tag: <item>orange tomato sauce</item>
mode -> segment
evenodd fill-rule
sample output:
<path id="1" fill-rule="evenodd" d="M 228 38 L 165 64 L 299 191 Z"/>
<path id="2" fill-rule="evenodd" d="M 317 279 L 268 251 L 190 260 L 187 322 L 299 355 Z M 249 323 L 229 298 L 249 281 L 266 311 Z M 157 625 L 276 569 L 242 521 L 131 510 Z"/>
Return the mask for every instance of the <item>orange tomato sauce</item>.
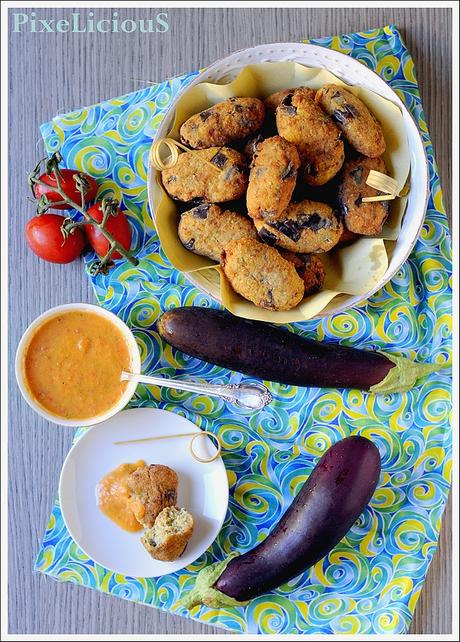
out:
<path id="1" fill-rule="evenodd" d="M 85 311 L 70 310 L 51 318 L 38 327 L 27 348 L 24 360 L 24 378 L 31 394 L 40 405 L 49 412 L 65 419 L 82 419 L 96 417 L 106 412 L 120 400 L 129 382 L 119 380 L 122 370 L 129 370 L 131 365 L 129 348 L 121 330 L 109 320 L 96 313 Z"/>
<path id="2" fill-rule="evenodd" d="M 129 476 L 136 470 L 146 465 L 144 461 L 139 460 L 133 464 L 129 463 L 122 464 L 112 471 L 107 474 L 99 483 L 96 488 L 96 499 L 99 509 L 116 524 L 125 530 L 131 532 L 142 530 L 142 526 L 136 518 L 136 514 L 140 517 L 140 508 L 135 501 L 131 499 L 127 484 Z"/>

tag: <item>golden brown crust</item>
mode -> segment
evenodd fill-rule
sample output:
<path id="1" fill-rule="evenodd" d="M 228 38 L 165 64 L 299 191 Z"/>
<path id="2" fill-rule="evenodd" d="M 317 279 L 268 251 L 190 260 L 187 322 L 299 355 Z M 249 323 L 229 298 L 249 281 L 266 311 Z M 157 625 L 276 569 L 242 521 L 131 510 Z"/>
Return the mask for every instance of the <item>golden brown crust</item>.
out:
<path id="1" fill-rule="evenodd" d="M 362 198 L 380 195 L 379 191 L 366 184 L 367 177 L 372 169 L 387 175 L 386 167 L 383 158 L 369 158 L 362 156 L 357 159 L 346 163 L 343 170 L 338 197 L 340 207 L 345 225 L 349 231 L 358 234 L 369 236 L 377 235 L 381 233 L 383 225 L 388 215 L 389 209 L 389 201 L 371 202 L 363 203 Z"/>
<path id="2" fill-rule="evenodd" d="M 247 168 L 246 161 L 243 155 L 232 149 L 224 147 L 212 147 L 207 149 L 190 151 L 179 155 L 177 163 L 172 167 L 161 172 L 163 185 L 172 198 L 186 202 L 198 199 L 208 202 L 223 202 L 239 198 L 245 193 L 247 186 Z"/>
<path id="3" fill-rule="evenodd" d="M 264 137 L 261 132 L 257 134 L 257 135 L 248 139 L 245 144 L 243 148 L 243 153 L 246 158 L 249 165 L 251 165 L 252 161 L 257 149 L 257 145 L 263 141 Z"/>
<path id="4" fill-rule="evenodd" d="M 275 112 L 277 108 L 284 98 L 289 94 L 293 94 L 296 88 L 287 89 L 281 90 L 270 95 L 264 100 L 265 109 L 271 112 Z"/>
<path id="5" fill-rule="evenodd" d="M 319 256 L 314 254 L 298 254 L 285 250 L 280 250 L 280 254 L 287 260 L 293 263 L 299 276 L 303 279 L 305 288 L 305 296 L 311 295 L 323 289 L 325 278 L 325 272 L 323 264 Z"/>
<path id="6" fill-rule="evenodd" d="M 325 271 L 324 266 L 319 256 L 313 254 L 308 256 L 308 261 L 305 262 L 305 267 L 303 271 L 303 277 L 305 285 L 305 293 L 307 296 L 315 293 L 323 289 L 325 278 Z"/>
<path id="7" fill-rule="evenodd" d="M 318 90 L 315 100 L 327 114 L 331 116 L 343 132 L 345 137 L 352 146 L 363 155 L 374 158 L 383 154 L 386 146 L 382 129 L 379 122 L 363 102 L 352 93 L 339 85 L 329 84 Z"/>
<path id="8" fill-rule="evenodd" d="M 282 214 L 289 204 L 296 182 L 300 162 L 299 155 L 295 146 L 279 136 L 274 136 L 257 144 L 250 173 L 247 194 L 247 206 L 249 215 L 253 218 L 260 218 L 266 220 L 276 219 Z"/>
<path id="9" fill-rule="evenodd" d="M 151 464 L 139 468 L 130 475 L 128 481 L 128 487 L 131 497 L 136 518 L 144 527 L 148 528 L 152 527 L 157 516 L 165 507 L 174 506 L 177 500 L 177 495 L 178 477 L 174 470 L 164 465 Z"/>
<path id="10" fill-rule="evenodd" d="M 229 241 L 244 238 L 257 238 L 257 233 L 252 221 L 242 214 L 223 209 L 213 204 L 202 204 L 182 214 L 180 220 L 178 228 L 179 237 L 184 247 L 197 254 L 209 257 L 219 263 L 222 252 Z"/>
<path id="11" fill-rule="evenodd" d="M 243 97 L 234 97 L 219 103 L 212 107 L 190 117 L 180 128 L 180 135 L 183 143 L 194 149 L 202 149 L 210 147 L 227 145 L 233 141 L 242 139 L 253 134 L 261 128 L 264 119 L 265 111 L 263 102 L 257 98 Z"/>
<path id="12" fill-rule="evenodd" d="M 152 528 L 144 533 L 141 539 L 142 544 L 153 558 L 162 561 L 173 561 L 180 557 L 184 551 L 193 533 L 194 523 L 193 516 L 183 508 L 171 507 L 163 510 L 158 516 Z M 179 524 L 179 518 L 182 522 Z"/>
<path id="13" fill-rule="evenodd" d="M 296 145 L 304 168 L 304 179 L 309 185 L 318 186 L 325 184 L 337 174 L 344 162 L 344 148 L 339 129 L 332 120 L 320 107 L 315 101 L 316 92 L 308 88 L 299 88 L 292 93 L 288 93 L 278 106 L 276 112 L 276 121 L 279 134 L 284 138 Z"/>
<path id="14" fill-rule="evenodd" d="M 302 300 L 304 293 L 304 283 L 297 273 L 293 264 L 282 257 L 277 250 L 257 241 L 250 239 L 244 239 L 237 241 L 232 241 L 226 247 L 222 257 L 221 263 L 225 273 L 234 290 L 257 306 L 270 310 L 288 310 L 293 308 Z"/>
<path id="15" fill-rule="evenodd" d="M 338 245 L 343 246 L 347 245 L 359 238 L 359 235 L 347 229 L 345 225 L 344 224 L 342 233 L 339 240 Z"/>
<path id="16" fill-rule="evenodd" d="M 318 253 L 330 251 L 337 243 L 344 227 L 328 204 L 307 200 L 290 205 L 279 220 L 268 222 L 255 220 L 255 225 L 260 237 L 264 242 L 281 247 L 292 252 L 301 253 Z"/>

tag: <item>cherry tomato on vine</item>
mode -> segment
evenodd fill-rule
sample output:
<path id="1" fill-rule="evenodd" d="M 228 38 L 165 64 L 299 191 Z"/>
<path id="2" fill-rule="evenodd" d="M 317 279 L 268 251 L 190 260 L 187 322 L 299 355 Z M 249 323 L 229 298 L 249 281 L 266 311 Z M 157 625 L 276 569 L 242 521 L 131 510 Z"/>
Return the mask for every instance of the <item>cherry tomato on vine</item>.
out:
<path id="1" fill-rule="evenodd" d="M 85 235 L 80 228 L 75 228 L 65 239 L 62 233 L 61 227 L 65 217 L 55 214 L 43 214 L 34 217 L 28 221 L 25 232 L 27 243 L 35 254 L 46 261 L 56 263 L 69 263 L 76 259 L 82 252 L 85 247 L 86 243 Z"/>
<path id="2" fill-rule="evenodd" d="M 131 226 L 125 214 L 119 209 L 116 216 L 111 215 L 107 220 L 105 228 L 126 251 L 130 251 L 131 241 Z M 105 256 L 109 249 L 109 243 L 101 231 L 90 223 L 84 227 L 91 246 L 97 254 L 101 257 Z M 88 209 L 88 214 L 93 217 L 96 221 L 101 222 L 103 217 L 101 202 L 97 202 Z M 122 255 L 116 250 L 112 255 L 113 259 L 122 258 Z"/>
<path id="3" fill-rule="evenodd" d="M 89 184 L 89 188 L 85 195 L 85 202 L 93 201 L 96 197 L 98 186 L 96 182 L 91 176 L 73 169 L 60 169 L 61 177 L 61 185 L 66 196 L 79 205 L 81 204 L 81 194 L 77 189 L 73 176 L 77 173 L 83 174 Z M 52 207 L 55 209 L 64 210 L 72 208 L 68 203 L 63 203 L 54 205 L 54 203 L 58 203 L 63 200 L 62 196 L 56 191 L 57 184 L 54 173 L 49 174 L 45 173 L 39 177 L 39 180 L 45 182 L 46 186 L 35 184 L 33 189 L 36 198 L 39 199 L 44 193 L 48 200 L 53 203 Z"/>

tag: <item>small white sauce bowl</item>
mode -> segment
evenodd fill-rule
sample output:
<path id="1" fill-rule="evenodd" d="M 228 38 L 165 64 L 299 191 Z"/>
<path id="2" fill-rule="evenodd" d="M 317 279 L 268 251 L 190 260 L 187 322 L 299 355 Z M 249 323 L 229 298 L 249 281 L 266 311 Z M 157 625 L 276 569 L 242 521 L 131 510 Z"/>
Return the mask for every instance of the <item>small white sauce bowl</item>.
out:
<path id="1" fill-rule="evenodd" d="M 131 359 L 131 371 L 136 374 L 140 373 L 141 362 L 139 350 L 134 335 L 127 325 L 113 313 L 99 306 L 85 303 L 75 303 L 53 307 L 36 318 L 28 327 L 24 333 L 18 345 L 15 362 L 15 370 L 18 386 L 25 400 L 32 409 L 50 422 L 66 426 L 91 426 L 109 419 L 125 407 L 132 397 L 137 386 L 137 382 L 127 382 L 127 387 L 119 401 L 106 412 L 95 417 L 81 419 L 67 419 L 47 411 L 32 395 L 25 380 L 24 363 L 25 356 L 31 340 L 37 330 L 45 321 L 68 311 L 90 312 L 102 316 L 115 325 L 122 333 L 128 347 Z"/>

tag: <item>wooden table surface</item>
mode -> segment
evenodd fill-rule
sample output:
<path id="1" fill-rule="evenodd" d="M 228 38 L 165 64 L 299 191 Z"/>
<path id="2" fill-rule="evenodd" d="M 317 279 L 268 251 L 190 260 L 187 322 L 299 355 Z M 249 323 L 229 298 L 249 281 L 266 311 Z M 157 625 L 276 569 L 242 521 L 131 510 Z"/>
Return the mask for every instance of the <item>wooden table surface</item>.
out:
<path id="1" fill-rule="evenodd" d="M 33 213 L 33 206 L 28 202 L 27 173 L 43 153 L 38 126 L 59 112 L 65 112 L 137 89 L 141 80 L 156 81 L 204 66 L 238 49 L 267 42 L 291 41 L 368 29 L 396 23 L 414 59 L 424 107 L 441 176 L 446 208 L 450 213 L 451 183 L 451 9 L 182 9 L 167 9 L 170 29 L 166 34 L 140 34 L 10 33 L 9 63 L 10 112 L 9 139 L 10 177 L 9 241 L 10 257 L 10 416 L 9 439 L 9 633 L 29 634 L 124 633 L 207 633 L 223 631 L 67 583 L 61 584 L 31 570 L 56 495 L 61 465 L 71 444 L 73 430 L 49 425 L 26 406 L 15 384 L 11 361 L 22 331 L 39 314 L 57 304 L 95 300 L 80 261 L 63 267 L 42 262 L 26 248 L 23 233 L 25 222 Z M 451 514 L 448 508 L 444 517 L 439 546 L 415 612 L 410 633 L 448 633 L 451 629 Z M 66 18 L 72 11 L 70 3 L 64 9 L 35 9 L 38 18 Z M 130 8 L 117 11 L 133 19 L 152 17 L 156 10 Z M 110 10 L 97 9 L 94 18 L 108 17 Z M 9 12 L 31 12 L 18 7 Z"/>

